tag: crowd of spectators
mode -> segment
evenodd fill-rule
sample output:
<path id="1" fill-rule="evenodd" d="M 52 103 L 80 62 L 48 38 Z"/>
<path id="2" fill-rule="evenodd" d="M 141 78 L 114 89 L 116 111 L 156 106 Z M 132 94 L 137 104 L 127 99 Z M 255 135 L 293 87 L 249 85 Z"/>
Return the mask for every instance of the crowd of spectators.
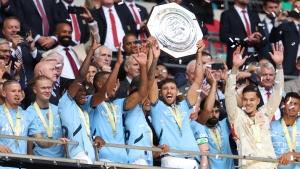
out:
<path id="1" fill-rule="evenodd" d="M 69 12 L 74 8 L 74 0 L 1 0 L 0 21 L 0 105 L 0 134 L 60 140 L 64 142 L 75 141 L 78 145 L 68 145 L 71 159 L 81 159 L 93 164 L 98 157 L 100 161 L 177 168 L 195 168 L 208 169 L 210 164 L 212 168 L 275 169 L 293 169 L 300 166 L 288 163 L 300 159 L 300 123 L 298 119 L 300 110 L 300 77 L 284 82 L 284 75 L 299 76 L 300 72 L 300 12 L 300 0 L 281 2 L 277 0 L 264 0 L 265 19 L 261 21 L 257 13 L 250 11 L 249 0 L 235 0 L 235 5 L 221 14 L 219 39 L 228 46 L 227 59 L 221 63 L 215 63 L 214 57 L 207 50 L 203 40 L 197 41 L 197 54 L 180 60 L 180 64 L 186 65 L 186 70 L 170 69 L 166 63 L 179 63 L 161 52 L 159 41 L 145 30 L 149 15 L 146 9 L 132 0 L 86 0 L 85 6 L 80 7 L 81 14 Z M 34 142 L 0 138 L 0 152 L 66 158 L 67 155 L 63 146 L 39 141 Z M 166 0 L 158 2 L 158 5 L 174 2 L 195 13 L 200 27 L 205 36 L 209 31 L 202 22 L 209 23 L 213 22 L 204 15 L 213 16 L 203 11 L 210 1 L 201 2 L 189 0 Z M 223 158 L 184 154 L 171 153 L 169 149 L 279 159 L 278 163 Z M 106 143 L 162 148 L 162 152 L 107 147 Z M 292 10 L 280 10 L 288 7 L 287 3 L 292 3 Z M 94 151 L 94 145 L 99 150 L 97 155 Z"/>

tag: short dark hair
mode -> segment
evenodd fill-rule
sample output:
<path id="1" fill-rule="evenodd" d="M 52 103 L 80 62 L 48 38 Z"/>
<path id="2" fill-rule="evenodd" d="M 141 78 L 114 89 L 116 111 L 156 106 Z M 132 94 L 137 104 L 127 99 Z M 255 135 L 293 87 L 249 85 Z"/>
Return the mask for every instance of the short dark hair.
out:
<path id="1" fill-rule="evenodd" d="M 99 72 L 99 68 L 97 64 L 95 62 L 91 62 L 89 66 L 92 66 L 96 68 L 97 70 L 97 72 Z"/>
<path id="2" fill-rule="evenodd" d="M 169 83 L 174 83 L 176 86 L 178 90 L 178 85 L 176 81 L 173 79 L 171 78 L 167 78 L 163 80 L 160 82 L 161 87 L 166 84 Z"/>
<path id="3" fill-rule="evenodd" d="M 2 79 L 11 80 L 13 80 L 11 76 L 8 72 L 5 72 L 2 77 Z"/>
<path id="4" fill-rule="evenodd" d="M 285 103 L 288 99 L 289 101 L 290 96 L 291 98 L 295 98 L 299 100 L 300 100 L 300 97 L 298 93 L 294 92 L 290 92 L 286 94 L 284 101 Z"/>
<path id="5" fill-rule="evenodd" d="M 93 84 L 95 89 L 95 92 L 99 91 L 97 89 L 97 85 L 96 85 L 98 81 L 100 81 L 106 74 L 110 74 L 110 72 L 104 71 L 100 71 L 102 72 L 97 72 L 94 76 L 93 80 Z"/>
<path id="6" fill-rule="evenodd" d="M 61 86 L 60 91 L 61 97 L 63 95 L 65 91 L 69 89 L 70 85 L 73 83 L 74 79 L 69 79 L 65 81 L 64 81 Z M 84 82 L 81 83 L 84 88 L 86 87 L 86 83 Z"/>
<path id="7" fill-rule="evenodd" d="M 279 4 L 280 4 L 280 1 L 278 0 L 264 0 L 263 2 L 263 6 L 266 6 L 268 2 Z"/>
<path id="8" fill-rule="evenodd" d="M 219 101 L 217 100 L 215 100 L 213 108 L 219 108 L 220 110 L 220 105 L 221 105 Z M 202 100 L 200 104 L 200 110 L 203 110 L 204 109 L 204 105 L 206 101 L 206 98 Z"/>
<path id="9" fill-rule="evenodd" d="M 207 52 L 202 52 L 202 57 L 205 56 L 209 56 L 212 57 L 210 56 L 212 55 Z"/>
<path id="10" fill-rule="evenodd" d="M 252 85 L 248 85 L 243 89 L 242 94 L 249 92 L 255 92 L 257 97 L 261 96 L 260 95 L 260 92 L 257 86 Z"/>
<path id="11" fill-rule="evenodd" d="M 20 84 L 18 81 L 14 80 L 8 80 L 4 82 L 3 85 L 3 89 L 4 91 L 7 87 L 8 86 L 12 84 Z"/>

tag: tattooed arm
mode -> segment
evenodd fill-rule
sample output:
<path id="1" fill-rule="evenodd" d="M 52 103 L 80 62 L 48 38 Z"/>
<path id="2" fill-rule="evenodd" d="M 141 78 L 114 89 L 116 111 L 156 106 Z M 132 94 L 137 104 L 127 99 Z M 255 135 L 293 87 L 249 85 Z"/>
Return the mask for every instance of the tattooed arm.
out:
<path id="1" fill-rule="evenodd" d="M 59 145 L 58 143 L 42 142 L 36 141 L 37 145 L 41 148 L 49 148 L 53 146 Z M 44 138 L 44 136 L 40 133 L 36 134 L 30 135 L 30 137 L 37 138 L 45 139 Z M 70 141 L 66 138 L 60 138 L 57 140 L 59 140 L 65 143 L 65 142 L 69 142 Z"/>

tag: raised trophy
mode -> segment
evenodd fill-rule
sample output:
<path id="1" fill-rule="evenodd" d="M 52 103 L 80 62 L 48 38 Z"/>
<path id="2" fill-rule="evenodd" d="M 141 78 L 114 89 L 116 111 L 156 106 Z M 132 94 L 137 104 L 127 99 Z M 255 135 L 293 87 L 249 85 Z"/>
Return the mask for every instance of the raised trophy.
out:
<path id="1" fill-rule="evenodd" d="M 196 43 L 203 38 L 203 35 L 196 18 L 194 14 L 186 9 L 175 3 L 169 3 L 167 4 L 153 7 L 152 11 L 149 18 L 147 25 L 147 30 L 150 35 L 156 37 L 159 43 L 161 50 L 165 53 L 173 58 L 178 59 L 188 56 L 196 54 L 197 50 Z"/>

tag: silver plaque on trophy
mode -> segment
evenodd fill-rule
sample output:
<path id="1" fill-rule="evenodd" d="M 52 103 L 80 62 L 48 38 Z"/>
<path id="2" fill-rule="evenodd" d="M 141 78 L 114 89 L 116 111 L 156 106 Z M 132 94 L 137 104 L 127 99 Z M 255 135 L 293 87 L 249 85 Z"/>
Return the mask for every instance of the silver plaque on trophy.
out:
<path id="1" fill-rule="evenodd" d="M 149 18 L 147 25 L 147 29 L 150 35 L 156 37 L 159 43 L 161 50 L 170 56 L 176 59 L 196 54 L 197 50 L 196 43 L 203 38 L 203 35 L 196 18 L 194 14 L 186 9 L 175 3 L 169 3 L 167 4 L 153 7 L 152 11 Z"/>

